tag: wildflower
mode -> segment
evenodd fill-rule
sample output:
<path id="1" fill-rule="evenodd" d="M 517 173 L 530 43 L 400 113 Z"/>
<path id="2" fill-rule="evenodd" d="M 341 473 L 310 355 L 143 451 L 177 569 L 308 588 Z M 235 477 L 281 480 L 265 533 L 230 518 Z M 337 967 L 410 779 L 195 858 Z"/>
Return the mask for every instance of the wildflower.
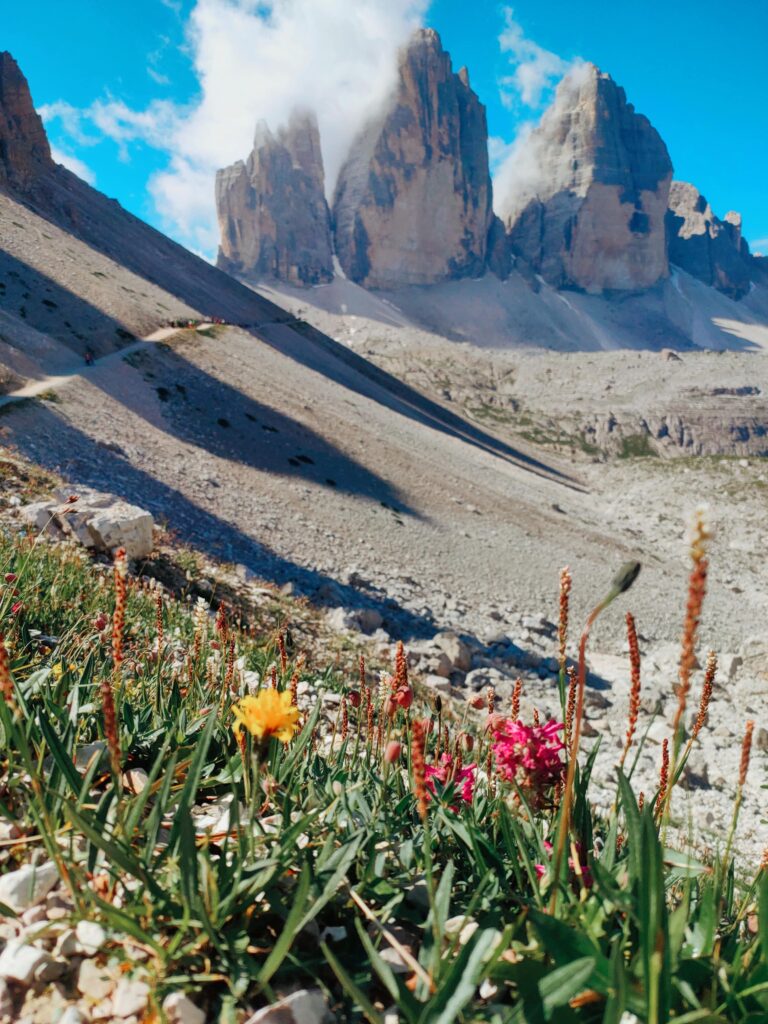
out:
<path id="1" fill-rule="evenodd" d="M 532 806 L 537 808 L 542 806 L 553 787 L 563 779 L 565 765 L 560 756 L 565 747 L 558 734 L 565 726 L 553 720 L 537 726 L 526 726 L 522 722 L 506 719 L 495 732 L 495 739 L 492 747 L 498 770 L 506 781 L 516 783 Z"/>
<path id="2" fill-rule="evenodd" d="M 290 691 L 278 691 L 272 687 L 261 690 L 257 695 L 246 695 L 232 709 L 236 719 L 233 729 L 238 738 L 243 727 L 260 742 L 265 742 L 273 736 L 283 743 L 288 743 L 292 738 L 298 726 L 299 710 L 292 705 Z"/>
<path id="3" fill-rule="evenodd" d="M 21 613 L 24 607 L 23 602 L 19 601 L 13 604 L 11 608 L 11 615 L 17 616 Z"/>
<path id="4" fill-rule="evenodd" d="M 458 766 L 451 755 L 443 752 L 437 765 L 428 765 L 425 769 L 425 776 L 426 786 L 430 793 L 435 794 L 435 784 L 433 780 L 437 780 L 444 787 L 450 782 L 454 783 L 463 801 L 468 803 L 472 801 L 475 782 L 475 773 L 476 767 L 475 763 L 465 766 Z"/>
<path id="5" fill-rule="evenodd" d="M 481 693 L 471 695 L 468 699 L 469 706 L 476 710 L 481 709 L 486 706 L 486 700 Z"/>
<path id="6" fill-rule="evenodd" d="M 73 662 L 68 665 L 64 662 L 58 662 L 52 666 L 52 673 L 57 683 L 61 679 L 66 670 L 73 671 L 77 668 Z"/>
<path id="7" fill-rule="evenodd" d="M 361 699 L 360 692 L 356 690 L 351 690 L 348 695 L 348 699 L 351 706 L 356 709 L 360 707 Z"/>
<path id="8" fill-rule="evenodd" d="M 10 584 L 16 582 L 17 578 L 17 574 L 13 573 L 14 572 L 10 572 L 5 574 L 4 578 L 5 582 Z"/>
<path id="9" fill-rule="evenodd" d="M 392 699 L 396 705 L 406 710 L 412 705 L 414 696 L 413 690 L 409 684 L 396 690 L 392 695 Z"/>
<path id="10" fill-rule="evenodd" d="M 402 743 L 393 740 L 388 743 L 385 748 L 384 757 L 385 762 L 391 764 L 399 761 L 402 751 Z"/>
<path id="11" fill-rule="evenodd" d="M 106 629 L 109 621 L 107 616 L 104 612 L 99 612 L 94 619 L 92 625 L 97 632 L 101 633 Z"/>

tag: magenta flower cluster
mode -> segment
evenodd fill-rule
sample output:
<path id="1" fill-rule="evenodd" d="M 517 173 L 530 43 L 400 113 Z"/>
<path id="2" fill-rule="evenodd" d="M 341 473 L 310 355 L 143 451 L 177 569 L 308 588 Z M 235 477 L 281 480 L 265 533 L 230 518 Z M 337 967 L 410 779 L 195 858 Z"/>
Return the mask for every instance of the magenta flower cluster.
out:
<path id="1" fill-rule="evenodd" d="M 524 725 L 520 720 L 505 719 L 500 723 L 495 723 L 493 749 L 496 765 L 500 775 L 507 781 L 516 783 L 531 806 L 535 809 L 542 807 L 552 795 L 553 787 L 564 780 L 565 766 L 561 753 L 566 747 L 559 734 L 564 728 L 563 724 L 551 720 L 542 725 Z"/>
<path id="2" fill-rule="evenodd" d="M 425 772 L 426 786 L 433 795 L 435 791 L 434 779 L 444 786 L 451 780 L 463 801 L 468 803 L 472 801 L 475 782 L 476 765 L 474 763 L 456 768 L 453 757 L 449 754 L 443 752 L 438 765 L 427 765 Z"/>

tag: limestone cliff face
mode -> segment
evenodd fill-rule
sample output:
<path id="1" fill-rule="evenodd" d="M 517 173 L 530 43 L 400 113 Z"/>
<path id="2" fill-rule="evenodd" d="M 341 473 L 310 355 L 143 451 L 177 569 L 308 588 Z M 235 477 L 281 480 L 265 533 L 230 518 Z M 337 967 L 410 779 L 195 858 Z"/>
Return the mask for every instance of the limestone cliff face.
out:
<path id="1" fill-rule="evenodd" d="M 218 266 L 241 277 L 254 280 L 271 277 L 302 286 L 330 281 L 333 276 L 330 216 L 324 193 L 324 175 L 318 127 L 314 114 L 299 111 L 290 118 L 288 126 L 274 135 L 261 123 L 257 128 L 253 151 L 246 162 L 240 161 L 218 172 L 216 178 L 216 201 L 221 237 Z"/>
<path id="2" fill-rule="evenodd" d="M 0 52 L 0 186 L 24 190 L 30 188 L 41 175 L 54 166 L 44 126 L 33 105 L 27 81 L 12 56 L 7 52 Z"/>
<path id="3" fill-rule="evenodd" d="M 333 207 L 337 256 L 348 278 L 373 288 L 426 284 L 483 273 L 491 214 L 491 185 L 489 176 L 485 109 L 471 89 L 466 68 L 456 74 L 435 30 L 419 30 L 400 55 L 396 90 L 383 113 L 367 125 L 355 141 L 338 179 Z"/>
<path id="4" fill-rule="evenodd" d="M 667 218 L 670 262 L 680 267 L 692 275 L 735 299 L 739 299 L 748 293 L 753 269 L 753 261 L 746 241 L 742 238 L 740 213 L 728 212 L 723 221 L 714 214 L 708 202 L 694 186 L 685 182 L 674 181 L 671 185 Z"/>
<path id="5" fill-rule="evenodd" d="M 519 147 L 517 161 L 506 181 L 506 193 L 499 196 L 499 208 L 506 224 L 510 249 L 555 287 L 576 287 L 592 293 L 647 289 L 669 273 L 664 227 L 672 168 L 665 144 L 645 116 L 637 114 L 620 87 L 592 64 L 580 66 L 559 85 L 554 102 L 525 143 Z"/>

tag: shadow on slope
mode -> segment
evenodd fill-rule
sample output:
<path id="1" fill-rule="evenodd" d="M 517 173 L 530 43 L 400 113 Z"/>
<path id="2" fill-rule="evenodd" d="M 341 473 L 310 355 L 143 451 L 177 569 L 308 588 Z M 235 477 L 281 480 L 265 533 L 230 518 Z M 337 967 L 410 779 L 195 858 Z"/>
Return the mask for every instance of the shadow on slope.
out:
<path id="1" fill-rule="evenodd" d="M 290 314 L 236 280 L 186 250 L 141 221 L 61 167 L 56 169 L 40 186 L 36 211 L 100 251 L 208 316 L 219 317 L 244 328 L 301 363 L 339 383 L 425 425 L 455 437 L 525 469 L 580 489 L 567 474 L 512 446 L 472 424 L 382 370 L 309 325 L 294 319 Z"/>
<path id="2" fill-rule="evenodd" d="M 290 582 L 320 605 L 339 606 L 352 610 L 374 608 L 380 612 L 390 630 L 405 637 L 420 638 L 433 635 L 436 628 L 432 620 L 403 608 L 383 593 L 372 589 L 364 591 L 340 582 L 321 572 L 285 559 L 231 523 L 131 464 L 124 456 L 101 444 L 73 426 L 50 408 L 36 404 L 34 408 L 27 406 L 15 412 L 20 429 L 14 431 L 13 446 L 20 454 L 46 468 L 60 473 L 75 486 L 79 484 L 118 494 L 152 512 L 158 520 L 168 523 L 173 532 L 204 554 L 229 562 L 244 564 L 257 575 L 281 585 Z M 55 439 L 55 444 L 41 445 L 32 440 L 33 436 Z"/>
<path id="3" fill-rule="evenodd" d="M 71 366 L 71 372 L 82 375 L 112 399 L 165 432 L 212 455 L 233 461 L 263 472 L 297 477 L 384 504 L 401 513 L 414 514 L 400 499 L 395 487 L 307 426 L 241 392 L 172 352 L 167 380 L 148 381 L 153 391 L 144 395 L 134 387 L 124 387 L 126 372 L 120 362 L 88 368 L 82 362 Z M 50 278 L 9 257 L 12 273 L 47 297 L 37 316 L 56 320 L 65 315 L 74 323 L 85 325 L 87 344 L 96 350 L 97 338 L 127 343 L 136 339 L 121 323 Z M 155 398 L 159 400 L 161 414 L 157 415 Z M 148 343 L 146 350 L 154 349 L 156 343 Z"/>

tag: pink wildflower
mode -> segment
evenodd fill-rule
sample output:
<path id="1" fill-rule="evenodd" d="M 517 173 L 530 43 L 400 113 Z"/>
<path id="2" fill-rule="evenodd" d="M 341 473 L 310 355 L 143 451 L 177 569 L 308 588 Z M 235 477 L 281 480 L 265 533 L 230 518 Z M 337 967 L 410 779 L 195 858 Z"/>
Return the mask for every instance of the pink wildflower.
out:
<path id="1" fill-rule="evenodd" d="M 444 786 L 450 781 L 454 783 L 463 801 L 468 803 L 472 801 L 475 781 L 475 773 L 476 767 L 475 763 L 460 767 L 457 771 L 454 771 L 454 760 L 451 754 L 443 753 L 438 765 L 428 765 L 425 770 L 426 784 L 429 791 L 434 795 L 435 791 L 434 778 Z"/>
<path id="2" fill-rule="evenodd" d="M 493 750 L 499 772 L 504 779 L 517 784 L 533 808 L 540 808 L 545 802 L 552 788 L 564 779 L 565 766 L 560 755 L 565 746 L 558 734 L 563 728 L 562 724 L 551 720 L 542 725 L 526 726 L 520 721 L 506 719 L 495 728 Z"/>

